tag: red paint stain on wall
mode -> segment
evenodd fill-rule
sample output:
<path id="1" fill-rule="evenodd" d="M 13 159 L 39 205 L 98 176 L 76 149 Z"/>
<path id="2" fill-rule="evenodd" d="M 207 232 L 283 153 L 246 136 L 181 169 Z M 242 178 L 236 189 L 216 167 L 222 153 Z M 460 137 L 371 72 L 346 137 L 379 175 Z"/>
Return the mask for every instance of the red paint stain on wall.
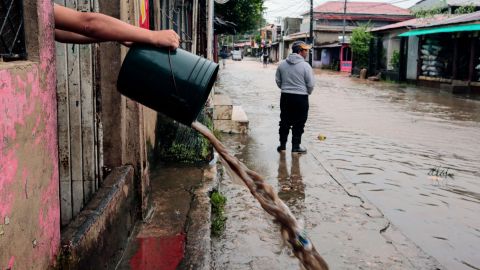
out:
<path id="1" fill-rule="evenodd" d="M 137 253 L 130 259 L 130 265 L 132 270 L 175 270 L 182 259 L 184 255 L 185 235 L 183 234 L 177 234 L 179 235 L 168 237 L 137 238 L 139 247 Z"/>
<path id="2" fill-rule="evenodd" d="M 13 269 L 15 258 L 16 257 L 12 256 L 9 261 L 8 265 L 8 269 Z"/>

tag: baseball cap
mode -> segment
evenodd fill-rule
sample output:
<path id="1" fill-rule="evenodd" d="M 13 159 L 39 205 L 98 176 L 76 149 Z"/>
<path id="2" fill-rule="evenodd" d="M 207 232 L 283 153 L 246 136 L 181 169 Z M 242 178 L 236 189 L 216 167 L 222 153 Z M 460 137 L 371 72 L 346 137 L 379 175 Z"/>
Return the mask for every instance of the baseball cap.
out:
<path id="1" fill-rule="evenodd" d="M 307 44 L 303 41 L 295 41 L 292 45 L 292 51 L 295 53 L 301 50 L 301 49 L 305 49 L 306 50 L 311 49 L 311 46 Z"/>

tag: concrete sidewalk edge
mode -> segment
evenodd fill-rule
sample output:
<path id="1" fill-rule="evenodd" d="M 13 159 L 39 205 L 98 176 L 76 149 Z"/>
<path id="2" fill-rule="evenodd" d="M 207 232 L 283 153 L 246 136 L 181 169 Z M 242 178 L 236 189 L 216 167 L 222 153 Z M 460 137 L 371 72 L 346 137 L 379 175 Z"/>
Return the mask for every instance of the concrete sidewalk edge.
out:
<path id="1" fill-rule="evenodd" d="M 206 270 L 210 269 L 211 261 L 211 212 L 210 193 L 218 184 L 219 178 L 217 174 L 217 167 L 216 158 L 203 172 L 203 179 L 200 187 L 196 188 L 194 192 L 190 210 L 188 214 L 187 221 L 185 227 L 186 234 L 185 255 L 178 269 L 185 269 Z"/>

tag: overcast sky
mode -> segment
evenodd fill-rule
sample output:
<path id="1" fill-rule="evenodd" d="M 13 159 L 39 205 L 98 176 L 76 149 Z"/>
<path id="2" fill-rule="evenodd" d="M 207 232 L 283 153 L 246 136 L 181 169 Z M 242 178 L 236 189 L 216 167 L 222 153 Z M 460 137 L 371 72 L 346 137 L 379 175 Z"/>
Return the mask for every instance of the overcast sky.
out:
<path id="1" fill-rule="evenodd" d="M 281 17 L 297 17 L 301 14 L 309 11 L 310 5 L 310 0 L 264 0 L 264 6 L 266 9 L 264 16 L 268 22 L 272 23 L 276 21 L 276 18 Z M 347 0 L 347 6 L 349 2 L 379 2 L 390 3 L 397 6 L 404 8 L 408 8 L 420 0 Z M 313 0 L 314 7 L 328 1 L 329 0 Z"/>

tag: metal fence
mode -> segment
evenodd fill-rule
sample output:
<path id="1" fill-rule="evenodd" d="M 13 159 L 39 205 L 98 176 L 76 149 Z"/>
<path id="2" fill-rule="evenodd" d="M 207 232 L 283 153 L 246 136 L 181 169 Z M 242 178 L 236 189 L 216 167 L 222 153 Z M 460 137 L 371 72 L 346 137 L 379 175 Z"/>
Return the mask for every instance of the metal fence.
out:
<path id="1" fill-rule="evenodd" d="M 6 60 L 24 59 L 27 55 L 26 51 L 25 42 L 23 8 L 23 0 L 0 0 L 0 57 Z"/>

